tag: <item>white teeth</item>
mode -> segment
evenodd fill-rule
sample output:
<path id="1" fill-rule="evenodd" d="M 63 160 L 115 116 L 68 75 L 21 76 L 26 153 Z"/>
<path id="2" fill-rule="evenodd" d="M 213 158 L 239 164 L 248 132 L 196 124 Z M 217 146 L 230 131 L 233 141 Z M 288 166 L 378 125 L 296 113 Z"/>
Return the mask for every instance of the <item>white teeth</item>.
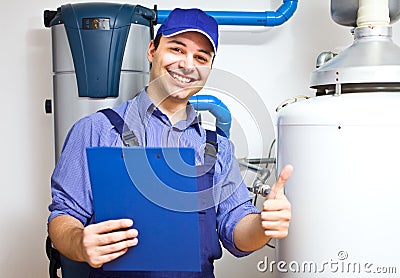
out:
<path id="1" fill-rule="evenodd" d="M 186 78 L 176 74 L 171 75 L 176 79 L 180 81 L 185 83 L 189 83 L 191 80 L 190 78 Z"/>

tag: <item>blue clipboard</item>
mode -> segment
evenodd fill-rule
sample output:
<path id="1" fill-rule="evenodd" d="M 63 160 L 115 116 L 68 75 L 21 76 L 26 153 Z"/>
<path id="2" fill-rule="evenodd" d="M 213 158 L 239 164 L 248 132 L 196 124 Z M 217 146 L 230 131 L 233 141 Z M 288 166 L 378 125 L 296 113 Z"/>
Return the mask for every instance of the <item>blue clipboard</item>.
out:
<path id="1" fill-rule="evenodd" d="M 110 271 L 201 271 L 200 244 L 198 211 L 197 184 L 194 156 L 194 150 L 189 148 L 146 148 L 136 147 L 128 148 L 106 147 L 87 148 L 87 157 L 94 204 L 95 221 L 100 222 L 113 219 L 128 218 L 134 221 L 133 227 L 139 230 L 139 245 L 129 248 L 127 253 L 113 261 L 105 264 L 102 269 Z"/>

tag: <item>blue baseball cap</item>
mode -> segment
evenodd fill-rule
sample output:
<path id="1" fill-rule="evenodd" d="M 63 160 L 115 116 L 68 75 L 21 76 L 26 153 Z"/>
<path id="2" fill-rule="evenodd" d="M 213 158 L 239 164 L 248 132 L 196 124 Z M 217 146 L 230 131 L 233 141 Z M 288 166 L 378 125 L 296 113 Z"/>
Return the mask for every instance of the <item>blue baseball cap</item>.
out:
<path id="1" fill-rule="evenodd" d="M 214 53 L 216 53 L 218 46 L 218 25 L 216 21 L 213 17 L 208 15 L 200 9 L 192 8 L 194 9 L 185 9 L 175 8 L 169 15 L 164 22 L 159 28 L 156 35 L 157 36 L 161 34 L 165 37 L 169 37 L 183 33 L 191 31 L 198 32 L 204 35 L 208 38 L 211 43 L 213 47 Z"/>

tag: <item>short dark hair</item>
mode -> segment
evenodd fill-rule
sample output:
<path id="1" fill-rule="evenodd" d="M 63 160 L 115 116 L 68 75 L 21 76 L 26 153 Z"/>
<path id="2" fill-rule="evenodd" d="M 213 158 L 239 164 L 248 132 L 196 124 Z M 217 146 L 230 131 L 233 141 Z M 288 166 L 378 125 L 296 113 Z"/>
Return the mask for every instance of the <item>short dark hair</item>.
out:
<path id="1" fill-rule="evenodd" d="M 155 50 L 157 50 L 158 47 L 160 43 L 161 37 L 162 35 L 160 34 L 156 36 L 153 40 L 153 42 Z M 152 63 L 149 64 L 151 70 L 152 67 Z"/>
<path id="2" fill-rule="evenodd" d="M 158 48 L 161 38 L 162 35 L 160 34 L 156 36 L 154 40 L 154 44 L 155 50 Z"/>

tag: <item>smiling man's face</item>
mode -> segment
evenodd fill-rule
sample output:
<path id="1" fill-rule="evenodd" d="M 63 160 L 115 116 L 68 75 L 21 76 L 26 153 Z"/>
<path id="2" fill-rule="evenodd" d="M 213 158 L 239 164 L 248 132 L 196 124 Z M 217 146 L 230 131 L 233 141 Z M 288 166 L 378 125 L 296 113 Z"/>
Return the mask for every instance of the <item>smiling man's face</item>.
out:
<path id="1" fill-rule="evenodd" d="M 150 43 L 148 51 L 148 59 L 152 64 L 150 75 L 150 86 L 166 97 L 177 100 L 186 101 L 203 87 L 206 82 L 209 75 L 214 54 L 212 46 L 207 37 L 200 33 L 196 32 L 187 32 L 169 37 L 161 37 L 158 47 L 156 49 L 153 41 Z"/>

